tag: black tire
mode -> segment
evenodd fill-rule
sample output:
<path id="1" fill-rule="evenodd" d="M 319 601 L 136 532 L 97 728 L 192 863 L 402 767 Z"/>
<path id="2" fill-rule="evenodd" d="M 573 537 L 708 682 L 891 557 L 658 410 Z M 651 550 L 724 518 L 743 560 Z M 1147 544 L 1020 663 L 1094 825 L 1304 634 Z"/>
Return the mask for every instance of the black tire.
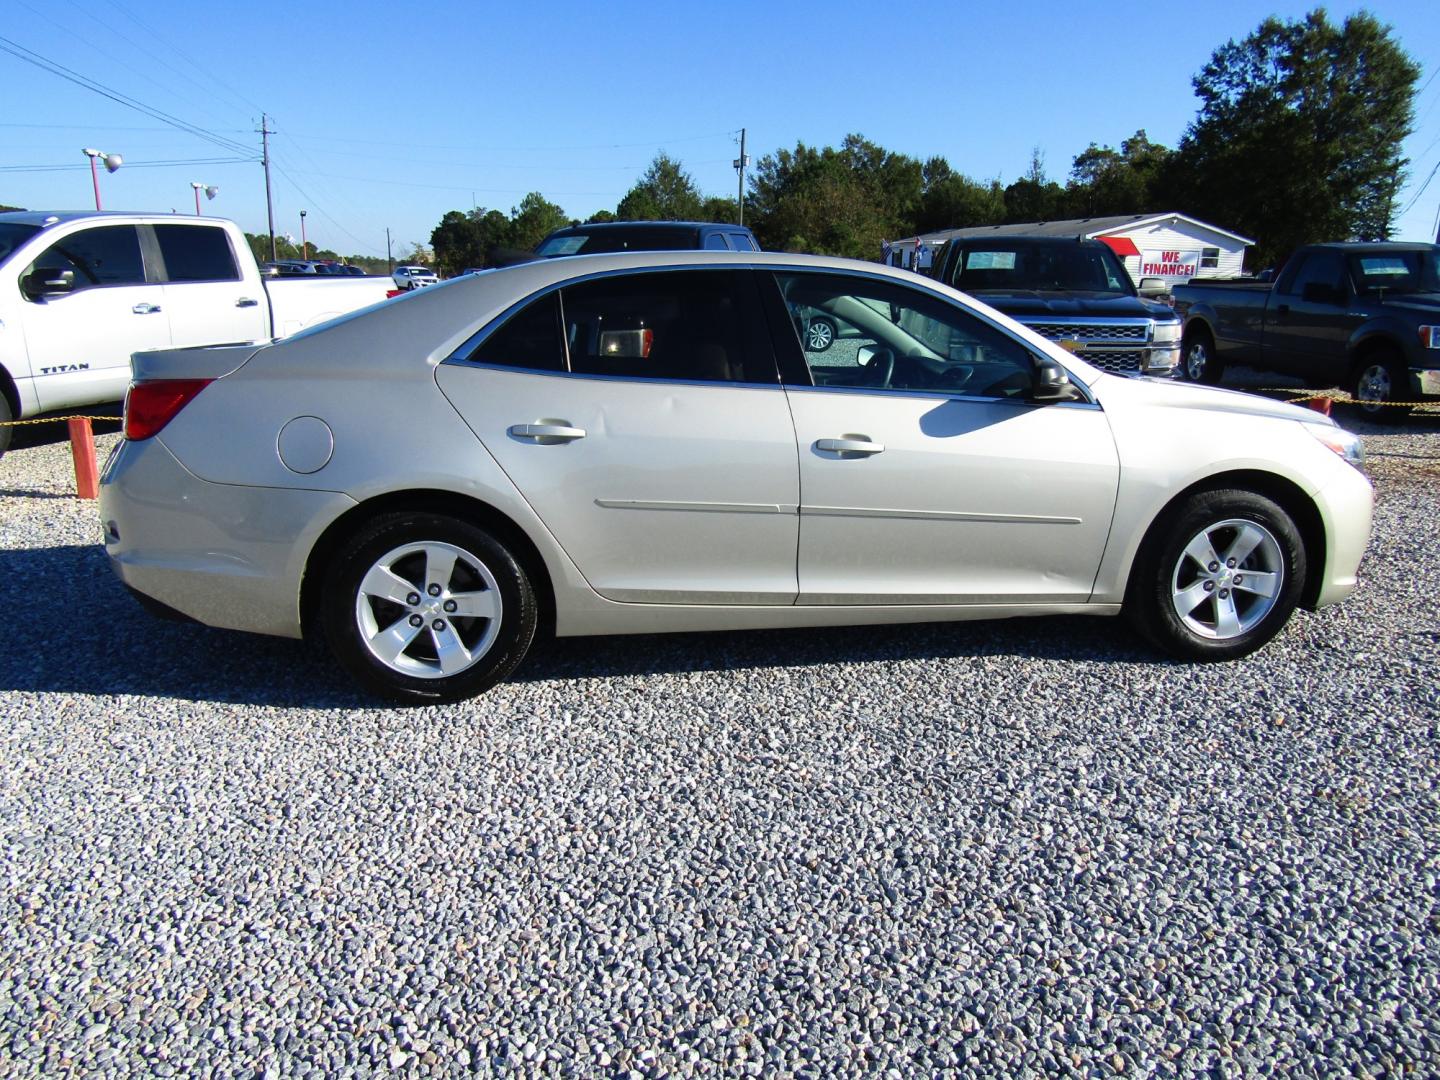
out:
<path id="1" fill-rule="evenodd" d="M 1223 376 L 1224 366 L 1216 355 L 1213 337 L 1208 330 L 1202 327 L 1196 327 L 1185 332 L 1181 353 L 1181 374 L 1185 380 L 1210 385 L 1218 384 Z"/>
<path id="2" fill-rule="evenodd" d="M 8 401 L 2 392 L 0 392 L 0 458 L 9 449 L 15 429 L 7 424 L 13 420 L 14 416 Z"/>
<path id="3" fill-rule="evenodd" d="M 390 514 L 368 522 L 340 550 L 324 576 L 320 615 L 325 636 L 336 659 L 369 691 L 396 702 L 413 705 L 453 702 L 477 695 L 504 679 L 523 659 L 536 633 L 537 607 L 533 589 L 521 564 L 501 542 L 483 529 L 454 518 L 419 512 Z M 454 615 L 460 604 L 498 613 L 498 617 Z M 442 651 L 463 665 L 450 674 L 443 673 Z M 394 599 L 381 597 L 375 583 L 383 581 L 393 586 Z M 387 637 L 391 646 L 404 639 L 391 660 L 382 658 Z M 426 576 L 439 591 L 430 596 Z M 454 562 L 447 571 L 443 562 L 453 554 Z"/>
<path id="4" fill-rule="evenodd" d="M 1389 403 L 1408 400 L 1409 374 L 1398 356 L 1387 350 L 1373 352 L 1362 358 L 1352 372 L 1351 395 L 1355 402 L 1355 407 L 1365 418 L 1383 423 L 1397 423 L 1404 420 L 1413 408 Z"/>
<path id="5" fill-rule="evenodd" d="M 1197 492 L 1169 510 L 1152 528 L 1133 567 L 1124 612 L 1137 631 L 1160 650 L 1182 660 L 1209 662 L 1237 659 L 1262 647 L 1280 632 L 1298 603 L 1307 572 L 1305 547 L 1293 520 L 1278 504 L 1261 495 L 1237 488 Z M 1232 567 L 1226 564 L 1226 549 L 1243 535 L 1260 541 Z M 1202 566 L 1193 553 L 1202 535 L 1216 558 Z M 1262 595 L 1254 586 L 1271 579 L 1274 597 Z M 1227 624 L 1221 611 L 1224 604 L 1235 621 Z"/>
<path id="6" fill-rule="evenodd" d="M 830 320 L 819 316 L 810 318 L 805 333 L 805 341 L 806 351 L 813 352 L 824 352 L 833 344 L 837 334 L 836 324 Z"/>

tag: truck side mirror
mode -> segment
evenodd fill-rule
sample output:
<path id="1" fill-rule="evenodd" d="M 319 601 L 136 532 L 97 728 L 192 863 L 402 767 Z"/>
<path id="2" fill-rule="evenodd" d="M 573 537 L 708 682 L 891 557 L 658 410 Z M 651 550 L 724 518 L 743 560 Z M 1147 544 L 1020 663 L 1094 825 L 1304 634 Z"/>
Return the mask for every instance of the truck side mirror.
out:
<path id="1" fill-rule="evenodd" d="M 37 268 L 24 276 L 20 284 L 22 294 L 28 299 L 35 301 L 68 294 L 74 291 L 74 271 L 67 269 L 62 270 Z"/>
<path id="2" fill-rule="evenodd" d="M 1037 360 L 1030 397 L 1032 401 L 1043 403 L 1084 400 L 1083 394 L 1070 381 L 1064 368 L 1048 357 L 1042 357 Z"/>

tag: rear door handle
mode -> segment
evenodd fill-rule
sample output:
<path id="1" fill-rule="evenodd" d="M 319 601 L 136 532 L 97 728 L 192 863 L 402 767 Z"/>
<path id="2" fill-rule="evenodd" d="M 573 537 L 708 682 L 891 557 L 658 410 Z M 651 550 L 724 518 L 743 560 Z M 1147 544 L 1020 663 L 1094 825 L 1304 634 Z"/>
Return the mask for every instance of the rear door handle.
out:
<path id="1" fill-rule="evenodd" d="M 251 298 L 240 298 L 236 303 L 236 308 L 243 308 L 254 307 L 258 305 L 258 300 Z"/>
<path id="2" fill-rule="evenodd" d="M 883 444 L 872 441 L 867 437 L 862 435 L 848 434 L 839 438 L 823 438 L 816 441 L 815 447 L 818 451 L 835 453 L 843 457 L 865 457 L 883 452 L 885 448 Z"/>
<path id="3" fill-rule="evenodd" d="M 145 302 L 135 304 L 132 308 L 132 312 L 136 314 L 152 314 L 161 312 L 161 306 Z"/>
<path id="4" fill-rule="evenodd" d="M 586 434 L 585 430 L 572 426 L 567 421 L 545 420 L 541 422 L 512 425 L 507 432 L 514 438 L 528 440 L 544 445 L 566 443 L 583 438 Z"/>

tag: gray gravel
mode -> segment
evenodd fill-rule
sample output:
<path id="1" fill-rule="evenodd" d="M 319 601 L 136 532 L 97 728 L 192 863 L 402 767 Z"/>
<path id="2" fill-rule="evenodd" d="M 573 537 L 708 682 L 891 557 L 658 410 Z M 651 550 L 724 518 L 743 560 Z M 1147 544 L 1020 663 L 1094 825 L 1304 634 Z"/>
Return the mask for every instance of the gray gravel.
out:
<path id="1" fill-rule="evenodd" d="M 1340 608 L 1303 616 L 1262 655 L 1229 666 L 1183 667 L 1157 660 L 1112 620 L 1050 619 L 991 624 L 565 641 L 543 647 L 510 683 L 467 705 L 405 711 L 374 708 L 307 646 L 153 621 L 127 598 L 103 562 L 94 507 L 68 498 L 64 444 L 23 449 L 0 460 L 0 539 L 9 625 L 0 674 L 0 1075 L 516 1075 L 1157 1074 L 1391 1075 L 1440 1073 L 1440 739 L 1437 734 L 1440 419 L 1425 415 L 1392 434 L 1365 428 L 1380 501 L 1362 592 Z"/>

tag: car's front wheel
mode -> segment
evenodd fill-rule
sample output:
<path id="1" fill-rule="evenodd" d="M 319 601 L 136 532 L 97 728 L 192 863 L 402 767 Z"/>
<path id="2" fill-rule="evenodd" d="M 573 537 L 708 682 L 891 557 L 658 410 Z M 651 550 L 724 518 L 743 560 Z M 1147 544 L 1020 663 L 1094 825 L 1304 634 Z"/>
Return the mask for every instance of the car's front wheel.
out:
<path id="1" fill-rule="evenodd" d="M 1137 559 L 1126 601 L 1126 615 L 1141 634 L 1162 650 L 1185 660 L 1220 661 L 1242 657 L 1262 647 L 1282 629 L 1298 602 L 1306 574 L 1305 548 L 1295 522 L 1276 502 L 1256 493 L 1233 488 L 1195 493 L 1158 521 Z"/>
<path id="2" fill-rule="evenodd" d="M 396 513 L 372 520 L 344 545 L 326 573 L 322 595 L 321 621 L 335 658 L 366 688 L 392 700 L 412 704 L 452 702 L 478 694 L 505 678 L 523 658 L 535 634 L 537 613 L 533 589 L 521 564 L 501 542 L 484 530 L 461 520 L 427 513 Z"/>
<path id="3" fill-rule="evenodd" d="M 1182 351 L 1182 372 L 1186 379 L 1193 382 L 1213 385 L 1219 382 L 1223 372 L 1223 366 L 1215 355 L 1215 346 L 1210 334 L 1202 329 L 1195 329 L 1185 335 Z"/>
<path id="4" fill-rule="evenodd" d="M 1398 400 L 1404 401 L 1404 391 L 1408 384 L 1407 372 L 1397 357 L 1385 352 L 1378 352 L 1363 358 L 1355 369 L 1352 395 L 1361 413 L 1368 418 L 1391 424 L 1404 419 L 1412 410 L 1411 406 L 1394 404 Z"/>

